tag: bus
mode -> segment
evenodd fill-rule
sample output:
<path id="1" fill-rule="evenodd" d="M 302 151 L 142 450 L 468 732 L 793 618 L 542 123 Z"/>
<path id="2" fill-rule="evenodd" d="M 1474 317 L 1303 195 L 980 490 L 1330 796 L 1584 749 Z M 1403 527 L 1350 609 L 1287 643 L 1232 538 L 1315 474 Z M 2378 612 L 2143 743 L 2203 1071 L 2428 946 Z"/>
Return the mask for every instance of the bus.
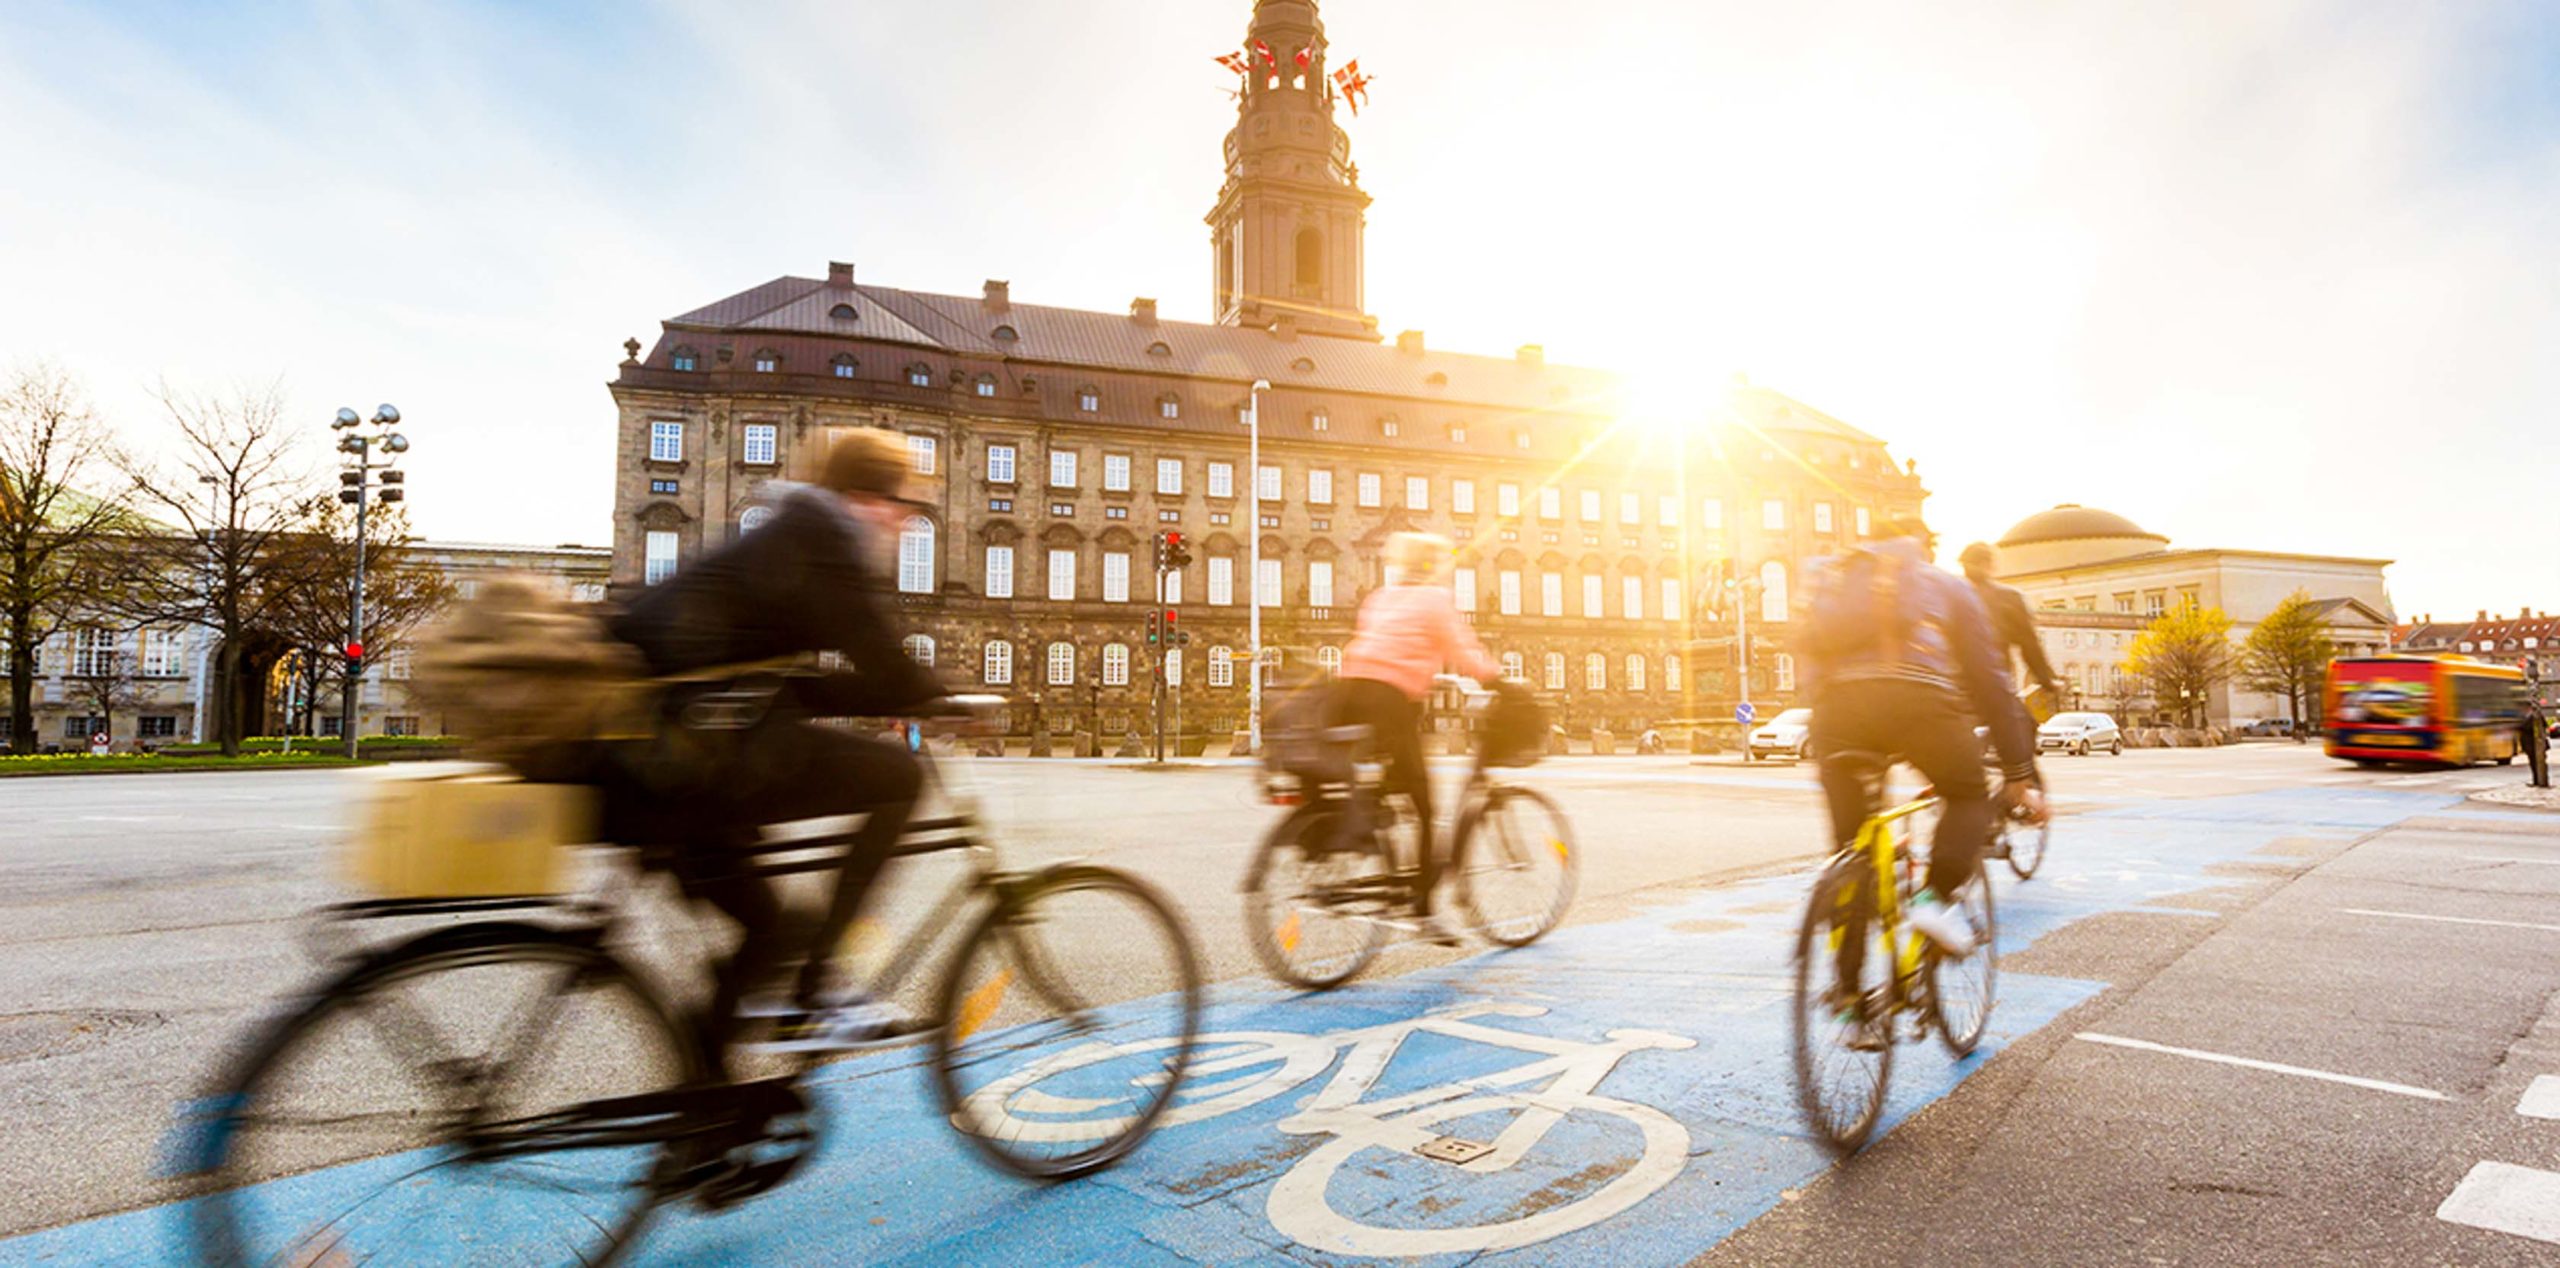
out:
<path id="1" fill-rule="evenodd" d="M 2511 762 L 2519 751 L 2526 702 L 2524 677 L 2520 669 L 2458 657 L 2375 656 L 2337 659 L 2330 664 L 2325 689 L 2326 755 L 2363 764 L 2402 762 L 2462 766 L 2484 761 Z"/>

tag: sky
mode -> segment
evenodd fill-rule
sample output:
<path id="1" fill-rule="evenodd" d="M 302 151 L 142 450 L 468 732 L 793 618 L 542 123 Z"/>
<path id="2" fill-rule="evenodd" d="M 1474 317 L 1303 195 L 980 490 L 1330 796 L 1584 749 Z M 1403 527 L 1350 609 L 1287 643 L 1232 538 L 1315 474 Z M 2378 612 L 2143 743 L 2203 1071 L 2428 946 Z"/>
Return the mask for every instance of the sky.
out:
<path id="1" fill-rule="evenodd" d="M 2560 6 L 2523 0 L 2190 0 L 2184 3 L 1326 0 L 1330 53 L 1375 77 L 1369 109 L 1345 123 L 1369 193 L 1367 300 L 1386 330 L 1424 329 L 1432 346 L 1504 355 L 1520 344 L 1636 376 L 1649 399 L 1707 398 L 1743 373 L 1887 439 L 1931 488 L 1930 519 L 1952 543 L 1985 536 L 2059 501 L 2114 509 L 2180 544 L 2384 557 L 2401 614 L 2560 608 L 2560 551 L 2547 547 L 2560 454 Z M 1143 294 L 1180 320 L 1209 316 L 1208 211 L 1233 110 L 1216 57 L 1242 38 L 1248 0 L 655 3 L 11 3 L 0 23 L 0 365 L 44 357 L 70 368 L 133 443 L 152 442 L 156 383 L 196 392 L 280 381 L 320 460 L 334 410 L 393 401 L 408 419 L 413 522 L 432 537 L 537 543 L 608 541 L 619 344 L 669 317 L 774 277 L 852 260 L 866 281 L 963 294 L 1003 277 L 1018 301 L 1119 310 Z"/>

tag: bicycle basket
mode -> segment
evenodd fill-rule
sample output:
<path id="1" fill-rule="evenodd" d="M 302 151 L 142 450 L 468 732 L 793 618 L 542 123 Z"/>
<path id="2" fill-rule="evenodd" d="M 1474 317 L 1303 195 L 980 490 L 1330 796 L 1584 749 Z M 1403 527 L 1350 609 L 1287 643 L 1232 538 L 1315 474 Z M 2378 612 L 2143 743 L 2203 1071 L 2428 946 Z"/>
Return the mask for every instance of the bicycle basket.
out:
<path id="1" fill-rule="evenodd" d="M 570 848 L 593 839 L 597 800 L 591 789 L 572 785 L 523 783 L 495 767 L 476 767 L 457 774 L 450 767 L 433 773 L 387 772 L 369 787 L 349 862 L 350 880 L 377 897 L 403 899 L 534 896 L 563 892 L 568 882 Z"/>
<path id="2" fill-rule="evenodd" d="M 1546 711 L 1525 688 L 1509 684 L 1498 684 L 1482 718 L 1480 740 L 1487 766 L 1524 767 L 1535 764 L 1544 754 L 1547 725 Z"/>
<path id="3" fill-rule="evenodd" d="M 1265 764 L 1271 773 L 1290 776 L 1309 786 L 1350 781 L 1354 774 L 1352 755 L 1344 745 L 1327 742 L 1324 735 L 1330 716 L 1331 695 L 1325 684 L 1313 684 L 1294 691 L 1282 699 L 1266 721 Z"/>

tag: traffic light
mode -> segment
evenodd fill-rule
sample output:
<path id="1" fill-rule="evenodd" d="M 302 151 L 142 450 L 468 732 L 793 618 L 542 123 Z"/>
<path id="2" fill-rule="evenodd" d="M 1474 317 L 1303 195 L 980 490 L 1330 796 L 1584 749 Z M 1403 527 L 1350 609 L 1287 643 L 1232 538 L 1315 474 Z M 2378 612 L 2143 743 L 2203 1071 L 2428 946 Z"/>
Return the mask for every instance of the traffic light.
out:
<path id="1" fill-rule="evenodd" d="M 1178 570 L 1188 566 L 1193 558 L 1184 546 L 1182 534 L 1178 531 L 1168 530 L 1162 533 L 1162 555 L 1159 568 Z"/>
<path id="2" fill-rule="evenodd" d="M 1155 611 L 1150 611 L 1148 615 L 1147 640 L 1150 645 L 1161 643 L 1162 629 L 1162 615 Z"/>

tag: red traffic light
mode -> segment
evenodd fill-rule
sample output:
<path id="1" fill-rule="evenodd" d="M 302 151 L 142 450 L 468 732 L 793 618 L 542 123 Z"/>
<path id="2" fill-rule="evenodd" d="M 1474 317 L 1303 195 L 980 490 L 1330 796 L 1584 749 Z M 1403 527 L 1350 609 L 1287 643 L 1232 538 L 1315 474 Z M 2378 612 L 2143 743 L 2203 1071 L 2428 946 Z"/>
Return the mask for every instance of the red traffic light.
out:
<path id="1" fill-rule="evenodd" d="M 363 645 L 359 642 L 351 641 L 344 646 L 345 656 L 351 660 L 361 660 L 364 654 Z"/>
<path id="2" fill-rule="evenodd" d="M 1169 627 L 1176 622 L 1178 618 L 1178 611 L 1171 609 L 1166 609 L 1164 615 L 1164 620 Z"/>
<path id="3" fill-rule="evenodd" d="M 1182 542 L 1182 534 L 1178 531 L 1167 530 L 1164 534 L 1165 543 L 1170 547 L 1179 547 Z"/>

